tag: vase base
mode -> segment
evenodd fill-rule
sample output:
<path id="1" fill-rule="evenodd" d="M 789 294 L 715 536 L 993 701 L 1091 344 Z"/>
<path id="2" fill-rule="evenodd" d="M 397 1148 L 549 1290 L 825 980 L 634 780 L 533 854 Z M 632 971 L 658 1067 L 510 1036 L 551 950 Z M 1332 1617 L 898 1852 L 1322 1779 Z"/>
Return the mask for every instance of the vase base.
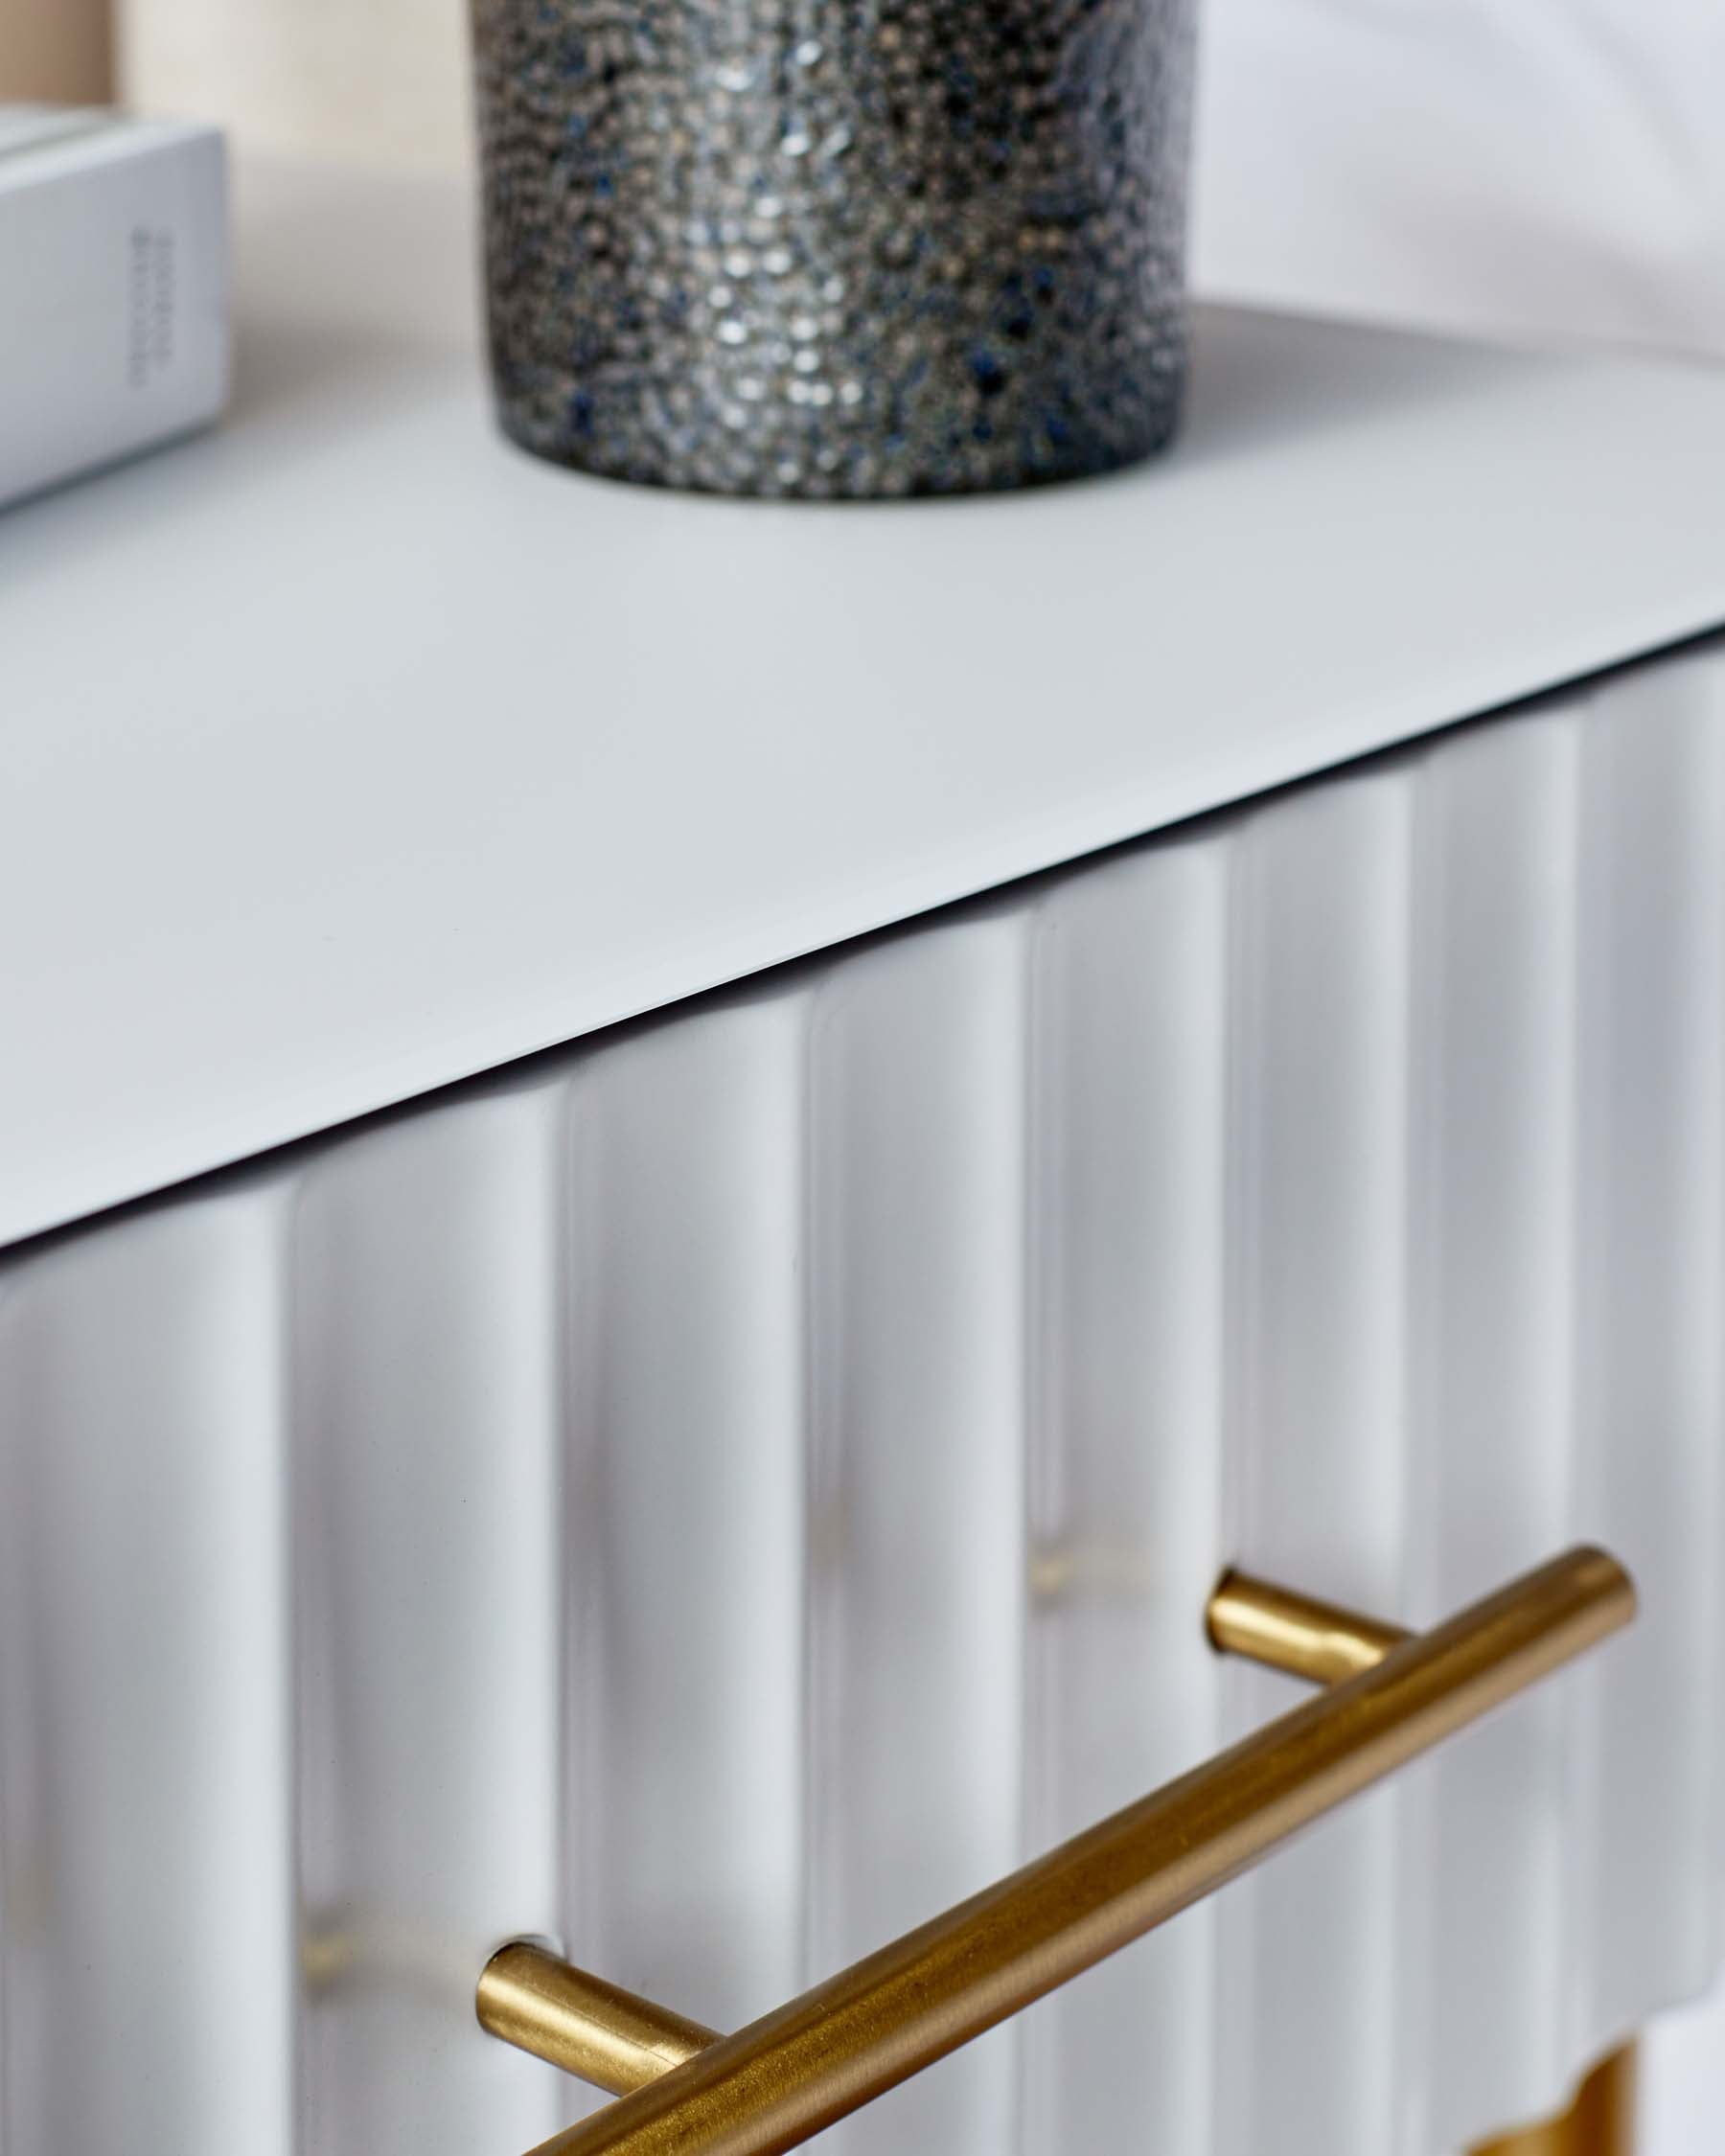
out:
<path id="1" fill-rule="evenodd" d="M 1099 477 L 1133 468 L 1170 447 L 1179 431 L 1182 397 L 1175 383 L 1159 408 L 1128 435 L 1074 445 L 1057 440 L 1017 447 L 1009 454 L 988 454 L 991 444 L 980 443 L 968 454 L 964 444 L 935 458 L 906 458 L 893 443 L 818 450 L 805 458 L 754 459 L 740 453 L 722 460 L 688 452 L 652 459 L 636 454 L 609 455 L 588 433 L 546 426 L 538 413 L 522 413 L 504 399 L 497 405 L 497 422 L 506 438 L 530 454 L 586 476 L 702 495 L 736 498 L 872 501 L 1004 493 Z"/>

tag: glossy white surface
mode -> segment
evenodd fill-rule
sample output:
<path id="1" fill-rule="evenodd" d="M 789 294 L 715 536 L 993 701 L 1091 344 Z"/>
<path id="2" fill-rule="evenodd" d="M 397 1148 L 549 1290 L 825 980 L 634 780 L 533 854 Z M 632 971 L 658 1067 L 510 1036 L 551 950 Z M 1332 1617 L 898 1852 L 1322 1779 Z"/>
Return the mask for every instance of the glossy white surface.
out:
<path id="1" fill-rule="evenodd" d="M 1725 618 L 1725 379 L 1616 360 L 1549 362 L 1280 320 L 1212 314 L 1201 326 L 1191 427 L 1171 459 L 1117 481 L 1012 499 L 840 511 L 681 500 L 575 479 L 504 448 L 490 432 L 472 342 L 467 220 L 459 190 L 242 172 L 242 366 L 237 419 L 226 433 L 0 521 L 0 1239 L 13 1238 L 756 969 L 1595 668 Z"/>
<path id="2" fill-rule="evenodd" d="M 1580 2066 L 1660 2007 L 1705 1991 L 1720 1960 L 1725 1724 L 1725 647 L 1714 644 L 814 962 L 30 1249 L 0 1268 L 0 1915 L 5 2156 L 125 2146 L 128 2156 L 518 2156 L 583 2099 L 475 2029 L 470 1985 L 490 1946 L 515 1931 L 559 1934 L 576 1956 L 715 2025 L 733 2024 L 1274 1713 L 1298 1687 L 1209 1655 L 1199 1613 L 1230 1559 L 1420 1624 L 1579 1536 L 1609 1540 L 1638 1573 L 1644 1614 L 1632 1634 L 840 2134 L 847 2156 L 1049 2156 L 1136 2146 L 1195 2156 L 1432 2156 L 1556 2105 Z"/>

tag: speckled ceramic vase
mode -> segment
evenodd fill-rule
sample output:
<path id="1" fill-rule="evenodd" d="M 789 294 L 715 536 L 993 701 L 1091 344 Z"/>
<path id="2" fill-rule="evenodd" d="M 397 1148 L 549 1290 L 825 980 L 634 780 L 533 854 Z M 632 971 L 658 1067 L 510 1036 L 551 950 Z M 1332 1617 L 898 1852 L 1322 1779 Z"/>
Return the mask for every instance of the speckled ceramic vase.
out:
<path id="1" fill-rule="evenodd" d="M 1184 360 L 1183 267 L 1193 0 L 474 0 L 494 369 L 502 423 L 514 439 L 542 455 L 616 478 L 734 493 L 862 497 L 991 489 L 1099 472 L 1152 453 L 1174 429 Z"/>

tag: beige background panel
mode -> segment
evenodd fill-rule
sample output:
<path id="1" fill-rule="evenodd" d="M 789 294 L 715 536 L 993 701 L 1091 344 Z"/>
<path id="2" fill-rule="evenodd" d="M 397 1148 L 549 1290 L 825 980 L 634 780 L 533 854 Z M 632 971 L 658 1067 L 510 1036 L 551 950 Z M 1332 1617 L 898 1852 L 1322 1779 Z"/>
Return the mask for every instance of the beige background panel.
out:
<path id="1" fill-rule="evenodd" d="M 419 168 L 464 167 L 469 155 L 468 33 L 465 0 L 117 0 L 122 94 L 142 109 L 215 119 L 230 126 L 242 143 L 276 150 L 332 152 L 370 164 Z"/>
<path id="2" fill-rule="evenodd" d="M 0 101 L 103 102 L 110 93 L 111 55 L 107 0 L 0 0 Z"/>

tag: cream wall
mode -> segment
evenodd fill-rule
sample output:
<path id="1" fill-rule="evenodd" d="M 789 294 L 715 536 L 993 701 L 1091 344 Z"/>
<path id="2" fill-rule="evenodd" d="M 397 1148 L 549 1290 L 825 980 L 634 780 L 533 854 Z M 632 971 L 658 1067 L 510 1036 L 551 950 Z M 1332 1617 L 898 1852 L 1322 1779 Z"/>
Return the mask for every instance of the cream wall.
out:
<path id="1" fill-rule="evenodd" d="M 272 149 L 329 151 L 370 163 L 410 168 L 461 168 L 470 156 L 466 0 L 118 0 L 120 70 L 126 99 L 148 109 L 219 118 L 243 141 Z"/>

